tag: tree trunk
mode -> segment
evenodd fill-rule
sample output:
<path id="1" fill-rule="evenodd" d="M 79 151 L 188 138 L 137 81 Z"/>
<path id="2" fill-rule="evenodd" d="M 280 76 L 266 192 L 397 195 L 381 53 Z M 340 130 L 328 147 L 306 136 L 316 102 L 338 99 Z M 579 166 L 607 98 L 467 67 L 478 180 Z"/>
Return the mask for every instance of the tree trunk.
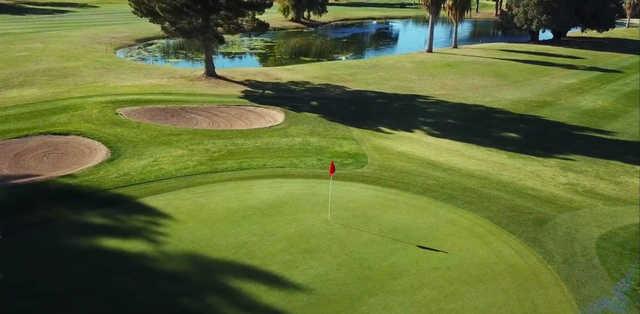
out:
<path id="1" fill-rule="evenodd" d="M 631 14 L 627 14 L 626 26 L 624 27 L 628 28 L 630 27 L 631 19 Z"/>
<path id="2" fill-rule="evenodd" d="M 455 21 L 454 26 L 453 41 L 452 48 L 458 48 L 458 27 L 459 23 Z"/>
<path id="3" fill-rule="evenodd" d="M 435 25 L 437 17 L 436 15 L 430 13 L 429 22 L 429 27 L 428 40 L 426 52 L 428 53 L 432 53 L 433 51 L 433 41 Z"/>
<path id="4" fill-rule="evenodd" d="M 539 42 L 539 31 L 529 30 L 530 42 L 536 43 Z"/>
<path id="5" fill-rule="evenodd" d="M 563 38 L 567 37 L 568 31 L 569 30 L 563 30 L 553 29 L 552 32 L 554 41 L 558 41 L 562 39 Z"/>
<path id="6" fill-rule="evenodd" d="M 205 69 L 204 76 L 209 77 L 218 77 L 217 73 L 216 72 L 215 66 L 213 58 L 213 54 L 214 50 L 212 45 L 209 41 L 205 40 L 201 42 L 204 50 L 204 59 Z"/>
<path id="7" fill-rule="evenodd" d="M 476 13 L 479 13 L 479 10 L 480 0 L 476 0 Z"/>
<path id="8" fill-rule="evenodd" d="M 295 10 L 294 13 L 294 21 L 298 22 L 302 22 L 302 21 L 304 17 L 304 11 L 302 10 Z"/>
<path id="9" fill-rule="evenodd" d="M 495 10 L 494 15 L 497 17 L 499 13 L 498 11 L 499 1 L 500 0 L 495 0 Z"/>

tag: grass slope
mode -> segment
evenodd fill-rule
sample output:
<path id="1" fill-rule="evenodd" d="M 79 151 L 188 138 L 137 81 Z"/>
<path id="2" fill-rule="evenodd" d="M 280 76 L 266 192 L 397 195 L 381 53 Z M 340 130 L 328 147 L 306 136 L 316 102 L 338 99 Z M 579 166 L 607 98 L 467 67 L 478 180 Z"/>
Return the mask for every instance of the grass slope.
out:
<path id="1" fill-rule="evenodd" d="M 137 64 L 114 58 L 114 49 L 143 38 L 159 35 L 158 28 L 132 16 L 124 1 L 95 1 L 95 7 L 54 7 L 72 12 L 35 15 L 0 14 L 0 36 L 4 50 L 0 57 L 0 139 L 39 133 L 71 133 L 97 138 L 114 151 L 111 160 L 93 169 L 51 183 L 0 189 L 3 243 L 10 258 L 0 261 L 2 269 L 33 257 L 58 256 L 60 263 L 20 270 L 21 278 L 7 273 L 14 289 L 25 291 L 46 274 L 70 283 L 33 290 L 28 305 L 33 309 L 54 299 L 61 308 L 72 305 L 60 288 L 87 289 L 86 300 L 117 306 L 139 301 L 140 306 L 173 306 L 183 312 L 243 310 L 238 304 L 249 304 L 254 309 L 294 308 L 311 297 L 297 281 L 325 290 L 331 283 L 318 282 L 290 268 L 305 251 L 282 257 L 282 266 L 274 266 L 270 255 L 248 260 L 249 252 L 240 245 L 198 247 L 175 239 L 190 236 L 203 243 L 208 231 L 195 223 L 205 218 L 188 216 L 181 204 L 163 205 L 174 197 L 190 198 L 183 188 L 201 186 L 211 200 L 226 194 L 238 208 L 247 203 L 246 191 L 220 191 L 216 184 L 258 184 L 234 182 L 259 178 L 323 178 L 328 159 L 336 159 L 342 180 L 377 185 L 422 195 L 416 207 L 432 212 L 434 203 L 481 217 L 518 239 L 516 252 L 536 252 L 560 278 L 581 310 L 598 308 L 620 281 L 620 272 L 611 266 L 626 264 L 620 259 L 602 258 L 602 246 L 614 252 L 631 252 L 634 244 L 610 233 L 638 222 L 639 65 L 637 30 L 617 30 L 599 35 L 601 43 L 572 41 L 572 47 L 514 44 L 489 44 L 442 51 L 433 55 L 415 54 L 357 61 L 320 63 L 279 68 L 226 70 L 223 74 L 243 83 L 202 81 L 195 71 Z M 233 132 L 188 131 L 123 121 L 114 110 L 131 105 L 201 103 L 240 104 L 250 102 L 287 108 L 287 124 L 269 130 Z M 140 273 L 136 297 L 125 297 L 114 288 L 125 281 L 127 273 Z M 381 252 L 365 245 L 350 250 L 362 258 L 350 262 L 369 263 L 364 255 L 388 253 L 392 243 L 384 243 Z M 293 196 L 290 205 L 265 200 L 264 208 L 294 210 L 302 201 Z M 72 276 L 82 260 L 96 281 L 88 282 Z M 450 306 L 460 309 L 483 300 L 470 296 Z M 342 7 L 334 12 L 356 17 L 361 7 Z M 174 297 L 158 298 L 152 287 L 175 285 L 159 293 Z M 482 245 L 505 245 L 511 242 L 503 236 Z M 121 275 L 110 276 L 104 262 L 124 268 L 113 271 Z M 438 270 L 442 278 L 457 279 L 455 271 Z M 536 265 L 539 278 L 550 278 L 549 271 Z M 381 308 L 395 304 L 393 298 L 377 300 Z M 367 195 L 372 187 L 361 188 L 352 196 Z M 91 291 L 100 292 L 101 300 L 87 298 Z M 623 311 L 635 312 L 639 310 L 628 302 Z M 264 288 L 240 283 L 248 278 Z M 515 273 L 504 280 L 525 281 Z M 429 292 L 433 298 L 444 294 L 436 288 Z M 84 310 L 82 301 L 76 301 L 78 311 Z M 337 303 L 335 308 L 348 308 L 349 304 Z M 289 291 L 280 294 L 264 287 Z M 264 199 L 274 192 L 258 193 Z M 410 217 L 425 219 L 417 212 Z M 230 305 L 215 298 L 232 300 Z"/>

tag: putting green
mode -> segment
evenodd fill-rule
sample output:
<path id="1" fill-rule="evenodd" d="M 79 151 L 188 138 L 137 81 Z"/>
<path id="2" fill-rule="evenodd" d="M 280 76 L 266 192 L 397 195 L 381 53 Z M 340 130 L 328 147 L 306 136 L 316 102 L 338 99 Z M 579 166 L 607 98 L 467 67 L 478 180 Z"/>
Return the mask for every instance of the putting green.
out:
<path id="1" fill-rule="evenodd" d="M 162 250 L 194 252 L 214 258 L 236 261 L 257 267 L 281 276 L 301 287 L 293 290 L 279 290 L 246 278 L 234 280 L 233 286 L 275 308 L 294 313 L 305 312 L 331 313 L 492 312 L 562 313 L 577 312 L 574 302 L 562 283 L 540 258 L 513 237 L 487 221 L 456 208 L 421 196 L 369 185 L 336 181 L 334 188 L 334 208 L 332 222 L 327 221 L 327 180 L 273 179 L 229 182 L 189 188 L 146 198 L 141 201 L 169 214 L 173 219 L 163 228 L 167 239 Z M 415 245 L 421 245 L 449 253 L 420 249 Z M 110 245 L 131 246 L 130 241 Z"/>

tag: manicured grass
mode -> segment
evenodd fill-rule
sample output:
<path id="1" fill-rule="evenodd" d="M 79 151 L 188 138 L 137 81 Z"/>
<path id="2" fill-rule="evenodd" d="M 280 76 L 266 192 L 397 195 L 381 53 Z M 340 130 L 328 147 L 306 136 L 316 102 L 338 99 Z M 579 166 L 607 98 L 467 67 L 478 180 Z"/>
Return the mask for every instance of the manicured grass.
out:
<path id="1" fill-rule="evenodd" d="M 51 290 L 57 288 L 79 300 L 76 308 L 97 308 L 98 312 L 118 311 L 135 313 L 140 311 L 187 312 L 213 308 L 235 311 L 340 312 L 384 313 L 393 312 L 421 312 L 426 309 L 441 312 L 573 312 L 575 305 L 559 279 L 529 248 L 495 225 L 457 208 L 414 194 L 362 184 L 336 181 L 331 222 L 327 221 L 327 180 L 265 179 L 236 181 L 195 187 L 149 197 L 134 206 L 118 199 L 106 203 L 120 210 L 82 212 L 79 207 L 74 214 L 82 216 L 82 221 L 62 219 L 13 236 L 4 249 L 22 257 L 2 262 L 9 276 L 6 281 L 15 297 L 7 309 L 37 310 L 46 304 L 49 309 L 59 309 L 67 302 L 50 297 Z M 197 252 L 200 265 L 180 276 L 180 283 L 167 279 L 174 270 L 182 272 L 199 263 L 184 257 L 185 252 Z M 126 300 L 131 295 L 141 295 L 140 302 L 132 301 L 123 309 L 119 303 L 105 303 L 102 297 L 106 294 L 117 300 Z M 37 275 L 41 284 L 36 287 L 20 285 L 25 279 Z M 29 295 L 43 294 L 36 304 L 29 301 Z M 108 268 L 108 274 L 94 274 L 96 268 Z M 65 191 L 81 198 L 85 192 Z M 158 263 L 141 263 L 145 256 Z M 37 267 L 46 257 L 47 269 Z M 119 219 L 127 219 L 128 223 L 120 226 Z M 229 266 L 230 260 L 244 265 Z M 81 267 L 68 267 L 81 261 Z M 60 268 L 63 272 L 47 271 Z M 52 240 L 41 241 L 42 236 Z"/>
<path id="2" fill-rule="evenodd" d="M 631 224 L 610 230 L 599 237 L 597 241 L 597 253 L 602 265 L 610 275 L 611 280 L 615 282 L 610 296 L 603 298 L 603 302 L 599 303 L 604 307 L 605 303 L 609 310 L 625 309 L 629 306 L 628 302 L 631 301 L 636 308 L 640 307 L 640 301 L 637 297 L 640 293 L 640 266 L 639 262 L 640 258 L 640 225 L 636 224 Z M 619 296 L 621 295 L 627 295 L 628 299 Z"/>
<path id="3" fill-rule="evenodd" d="M 354 312 L 371 313 L 436 311 L 441 312 L 541 311 L 564 312 L 572 311 L 572 301 L 557 278 L 528 249 L 499 228 L 459 209 L 416 195 L 378 187 L 337 181 L 334 186 L 332 217 L 331 222 L 327 223 L 327 180 L 266 179 L 207 185 L 146 198 L 141 201 L 172 216 L 175 222 L 167 224 L 167 249 L 182 249 L 184 244 L 206 255 L 232 260 L 241 260 L 285 276 L 304 288 L 293 293 L 284 293 L 252 283 L 240 284 L 250 294 L 287 312 Z M 472 295 L 478 302 L 451 302 L 451 299 L 465 299 Z M 417 249 L 416 244 L 449 252 L 447 253 Z M 237 191 L 243 191 L 245 197 L 239 197 Z"/>
<path id="4" fill-rule="evenodd" d="M 220 73 L 242 83 L 201 80 L 197 71 L 138 64 L 115 58 L 114 49 L 144 38 L 160 35 L 158 28 L 132 16 L 124 1 L 96 1 L 97 8 L 68 8 L 73 13 L 21 16 L 0 14 L 0 139 L 39 133 L 72 133 L 99 139 L 113 151 L 113 157 L 101 166 L 45 184 L 0 189 L 3 254 L 0 265 L 4 276 L 0 302 L 29 310 L 83 312 L 97 304 L 125 309 L 170 308 L 181 312 L 282 310 L 299 311 L 402 311 L 402 304 L 421 310 L 480 311 L 490 306 L 521 306 L 523 312 L 565 312 L 575 302 L 580 310 L 593 309 L 610 296 L 632 256 L 601 253 L 634 251 L 633 228 L 637 228 L 639 140 L 639 43 L 637 29 L 585 35 L 599 40 L 565 42 L 563 46 L 512 44 L 476 45 L 429 55 L 421 53 L 357 61 L 318 63 L 279 68 L 225 70 Z M 249 102 L 287 109 L 286 124 L 265 130 L 227 132 L 193 131 L 141 124 L 119 118 L 114 111 L 121 107 L 154 104 L 245 104 Z M 340 182 L 335 191 L 348 198 L 338 218 L 395 238 L 415 240 L 451 252 L 445 255 L 411 249 L 393 241 L 323 223 L 325 183 L 308 179 L 323 179 L 330 159 L 337 161 Z M 362 7 L 334 7 L 328 18 L 359 17 Z M 408 274 L 433 274 L 431 278 L 411 280 Z M 391 11 L 387 8 L 372 7 L 368 14 Z M 360 299 L 368 291 L 372 304 Z M 623 310 L 638 312 L 637 304 Z M 539 308 L 538 302 L 558 308 Z"/>

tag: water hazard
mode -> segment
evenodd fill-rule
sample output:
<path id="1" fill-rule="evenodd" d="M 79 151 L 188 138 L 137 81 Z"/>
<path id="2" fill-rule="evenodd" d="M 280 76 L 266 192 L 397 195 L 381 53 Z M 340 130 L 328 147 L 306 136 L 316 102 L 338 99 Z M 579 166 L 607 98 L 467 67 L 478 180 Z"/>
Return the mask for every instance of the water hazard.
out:
<path id="1" fill-rule="evenodd" d="M 398 19 L 394 20 L 331 24 L 312 29 L 305 29 L 270 31 L 259 35 L 247 34 L 227 38 L 227 43 L 219 48 L 214 60 L 217 68 L 270 67 L 315 62 L 338 60 L 363 59 L 421 51 L 425 49 L 428 22 L 424 19 Z M 147 42 L 131 47 L 124 48 L 117 51 L 119 57 L 149 64 L 166 64 L 186 68 L 203 68 L 203 55 L 198 44 L 194 42 L 180 39 L 162 39 Z M 522 42 L 528 40 L 528 35 L 517 32 L 507 32 L 499 29 L 497 22 L 488 20 L 467 20 L 459 26 L 459 41 L 460 45 L 493 42 Z M 436 48 L 449 47 L 451 43 L 453 28 L 451 23 L 443 19 L 435 27 L 434 44 Z M 540 39 L 549 39 L 552 35 L 543 32 Z"/>

